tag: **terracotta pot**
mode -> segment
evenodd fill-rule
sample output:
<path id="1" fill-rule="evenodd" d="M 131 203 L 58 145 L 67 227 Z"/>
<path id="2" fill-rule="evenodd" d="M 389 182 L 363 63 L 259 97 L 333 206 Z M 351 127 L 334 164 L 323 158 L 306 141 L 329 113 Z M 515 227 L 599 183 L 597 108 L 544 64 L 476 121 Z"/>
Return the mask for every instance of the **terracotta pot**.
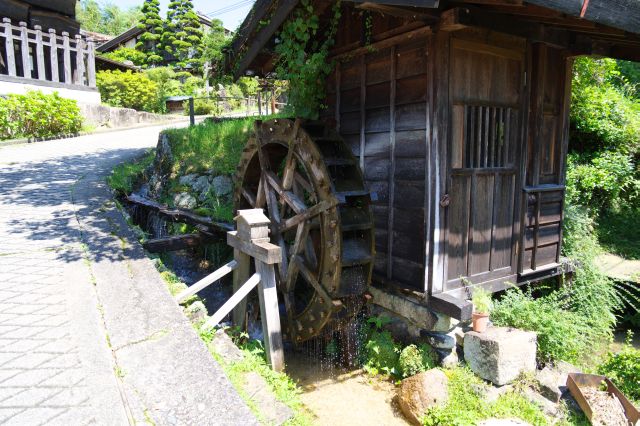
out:
<path id="1" fill-rule="evenodd" d="M 472 312 L 472 321 L 473 331 L 481 333 L 485 332 L 487 328 L 489 319 L 489 314 L 481 312 Z"/>

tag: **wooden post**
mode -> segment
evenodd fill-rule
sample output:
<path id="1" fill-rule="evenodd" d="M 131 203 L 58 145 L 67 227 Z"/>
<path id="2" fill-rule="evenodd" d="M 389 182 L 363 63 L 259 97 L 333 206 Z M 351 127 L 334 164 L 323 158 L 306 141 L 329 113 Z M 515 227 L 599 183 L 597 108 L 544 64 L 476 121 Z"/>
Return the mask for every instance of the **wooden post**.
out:
<path id="1" fill-rule="evenodd" d="M 85 85 L 84 80 L 85 67 L 84 60 L 84 43 L 80 34 L 75 35 L 76 55 L 76 74 L 74 83 L 80 85 Z"/>
<path id="2" fill-rule="evenodd" d="M 261 93 L 259 90 L 257 93 L 257 97 L 258 115 L 260 116 L 262 115 L 261 106 Z"/>
<path id="3" fill-rule="evenodd" d="M 89 87 L 96 87 L 96 82 L 95 59 L 95 44 L 93 39 L 89 38 L 87 45 L 87 83 Z"/>
<path id="4" fill-rule="evenodd" d="M 266 264 L 256 259 L 256 270 L 260 274 L 261 278 L 259 286 L 259 296 L 263 334 L 267 360 L 275 371 L 284 371 L 284 359 L 279 310 L 275 277 L 275 272 L 273 264 Z"/>
<path id="5" fill-rule="evenodd" d="M 238 215 L 235 219 L 237 224 L 237 231 L 228 232 L 227 243 L 239 251 L 255 258 L 256 273 L 260 276 L 259 295 L 263 333 L 267 360 L 275 371 L 284 371 L 284 357 L 275 277 L 274 264 L 282 262 L 282 252 L 279 246 L 269 243 L 269 227 L 270 221 L 264 214 L 262 209 L 238 210 Z"/>
<path id="6" fill-rule="evenodd" d="M 13 28 L 11 24 L 11 20 L 8 18 L 4 18 L 2 19 L 4 26 L 5 42 L 5 46 L 7 61 L 8 76 L 16 76 L 16 68 L 14 47 Z"/>
<path id="7" fill-rule="evenodd" d="M 250 257 L 238 249 L 234 249 L 234 259 L 237 264 L 236 268 L 233 273 L 233 289 L 234 293 L 239 290 L 243 283 L 249 278 L 250 272 Z M 233 324 L 242 330 L 246 330 L 247 326 L 247 320 L 246 313 L 247 303 L 245 298 L 233 309 Z"/>
<path id="8" fill-rule="evenodd" d="M 36 50 L 36 58 L 37 64 L 38 76 L 37 76 L 39 80 L 46 80 L 46 76 L 44 60 L 44 52 L 42 34 L 42 28 L 38 25 L 33 26 L 35 30 Z"/>
<path id="9" fill-rule="evenodd" d="M 54 82 L 59 82 L 58 57 L 58 52 L 56 30 L 54 29 L 48 29 L 49 34 L 50 52 L 51 74 L 51 80 Z"/>
<path id="10" fill-rule="evenodd" d="M 72 84 L 71 60 L 70 49 L 69 37 L 69 33 L 65 31 L 62 32 L 63 40 L 63 57 L 64 79 L 64 84 Z"/>
<path id="11" fill-rule="evenodd" d="M 26 22 L 19 22 L 20 30 L 21 50 L 23 73 L 23 77 L 27 78 L 31 78 L 31 66 L 30 62 L 28 34 L 27 29 Z"/>

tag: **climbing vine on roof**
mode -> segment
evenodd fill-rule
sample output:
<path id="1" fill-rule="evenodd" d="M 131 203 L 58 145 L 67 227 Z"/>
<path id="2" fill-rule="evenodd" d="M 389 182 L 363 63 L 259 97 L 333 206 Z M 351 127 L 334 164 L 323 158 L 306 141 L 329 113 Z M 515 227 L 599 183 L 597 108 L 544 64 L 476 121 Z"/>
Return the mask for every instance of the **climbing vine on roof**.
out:
<path id="1" fill-rule="evenodd" d="M 330 22 L 323 34 L 320 28 L 320 20 L 309 0 L 302 0 L 288 21 L 284 24 L 279 36 L 279 42 L 276 46 L 276 52 L 279 56 L 276 68 L 276 72 L 279 79 L 289 81 L 289 103 L 293 109 L 292 113 L 299 117 L 316 119 L 322 106 L 322 101 L 325 97 L 325 80 L 332 70 L 334 64 L 329 59 L 330 50 L 335 41 L 335 36 L 341 15 L 340 0 L 333 5 Z"/>

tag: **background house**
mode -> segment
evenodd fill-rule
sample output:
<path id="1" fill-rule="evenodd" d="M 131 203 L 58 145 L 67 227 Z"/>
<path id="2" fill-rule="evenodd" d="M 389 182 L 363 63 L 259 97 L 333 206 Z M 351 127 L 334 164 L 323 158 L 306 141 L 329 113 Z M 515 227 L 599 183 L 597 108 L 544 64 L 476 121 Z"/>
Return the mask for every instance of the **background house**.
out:
<path id="1" fill-rule="evenodd" d="M 95 86 L 95 58 L 93 41 L 82 36 L 79 24 L 75 18 L 75 0 L 2 0 L 0 4 L 0 88 L 0 94 L 23 93 L 29 90 L 40 90 L 47 93 L 58 91 L 61 96 L 92 104 L 100 104 L 100 96 Z"/>

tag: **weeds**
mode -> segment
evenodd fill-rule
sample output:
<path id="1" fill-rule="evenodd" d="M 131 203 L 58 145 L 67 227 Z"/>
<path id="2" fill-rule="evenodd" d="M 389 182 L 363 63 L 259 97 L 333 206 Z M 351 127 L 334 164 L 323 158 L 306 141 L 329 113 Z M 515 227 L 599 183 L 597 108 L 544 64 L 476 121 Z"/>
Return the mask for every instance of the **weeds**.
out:
<path id="1" fill-rule="evenodd" d="M 107 177 L 107 182 L 110 187 L 117 192 L 123 195 L 127 195 L 131 193 L 144 172 L 153 162 L 155 157 L 155 150 L 150 150 L 140 159 L 133 162 L 120 164 L 113 169 L 111 175 Z"/>

